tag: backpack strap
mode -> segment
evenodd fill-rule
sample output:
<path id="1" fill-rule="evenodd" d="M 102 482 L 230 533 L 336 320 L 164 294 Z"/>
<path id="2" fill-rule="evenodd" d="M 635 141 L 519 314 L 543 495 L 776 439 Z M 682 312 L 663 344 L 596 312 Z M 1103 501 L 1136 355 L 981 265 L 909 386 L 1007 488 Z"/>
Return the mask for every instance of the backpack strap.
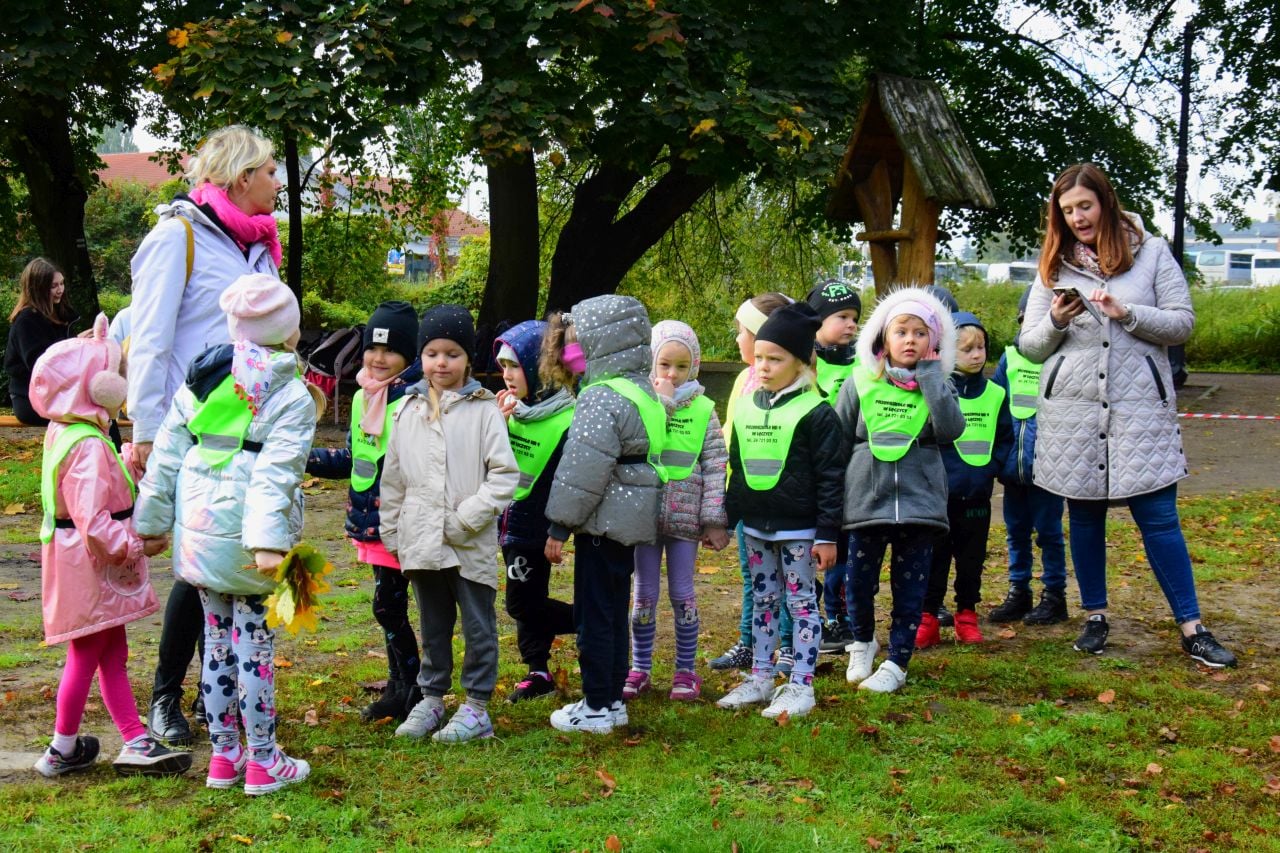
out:
<path id="1" fill-rule="evenodd" d="M 186 235 L 186 265 L 185 263 L 186 274 L 184 285 L 188 284 L 193 273 L 195 250 L 193 227 L 190 221 L 183 216 L 179 215 L 176 217 L 182 222 Z"/>

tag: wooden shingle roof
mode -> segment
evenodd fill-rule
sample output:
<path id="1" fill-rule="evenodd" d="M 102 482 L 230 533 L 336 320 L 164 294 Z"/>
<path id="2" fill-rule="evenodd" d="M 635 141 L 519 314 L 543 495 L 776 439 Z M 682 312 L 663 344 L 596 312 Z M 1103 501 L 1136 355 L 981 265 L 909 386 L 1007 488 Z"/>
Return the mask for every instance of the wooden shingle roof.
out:
<path id="1" fill-rule="evenodd" d="M 945 206 L 994 208 L 996 204 L 993 193 L 939 87 L 932 82 L 883 74 L 873 76 L 856 128 L 838 170 L 827 205 L 827 216 L 840 221 L 866 221 L 855 197 L 854 187 L 867 179 L 876 163 L 883 160 L 888 167 L 895 200 L 901 196 L 905 161 L 910 160 L 919 178 L 926 197 L 936 199 Z"/>

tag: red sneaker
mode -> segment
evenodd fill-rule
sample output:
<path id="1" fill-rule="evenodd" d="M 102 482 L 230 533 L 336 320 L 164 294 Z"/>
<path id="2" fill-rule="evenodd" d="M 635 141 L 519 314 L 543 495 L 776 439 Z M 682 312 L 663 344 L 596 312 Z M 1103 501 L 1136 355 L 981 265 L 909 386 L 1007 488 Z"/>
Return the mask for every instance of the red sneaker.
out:
<path id="1" fill-rule="evenodd" d="M 939 623 L 936 614 L 923 613 L 916 637 L 915 648 L 921 650 L 938 645 L 940 641 Z"/>
<path id="2" fill-rule="evenodd" d="M 978 625 L 978 618 L 976 612 L 971 610 L 961 610 L 956 613 L 954 629 L 958 643 L 975 644 L 984 642 L 984 637 Z"/>

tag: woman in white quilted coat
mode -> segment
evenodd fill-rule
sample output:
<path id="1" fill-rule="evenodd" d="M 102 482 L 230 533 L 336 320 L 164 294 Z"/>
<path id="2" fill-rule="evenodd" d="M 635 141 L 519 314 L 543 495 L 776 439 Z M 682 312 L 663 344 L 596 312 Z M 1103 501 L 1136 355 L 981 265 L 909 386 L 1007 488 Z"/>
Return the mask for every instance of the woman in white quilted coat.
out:
<path id="1" fill-rule="evenodd" d="M 1018 344 L 1024 356 L 1044 366 L 1041 374 L 1034 484 L 1068 499 L 1072 559 L 1087 620 L 1074 648 L 1100 655 L 1108 637 L 1105 523 L 1109 503 L 1126 503 L 1139 528 L 1147 557 L 1181 630 L 1183 649 L 1195 660 L 1212 667 L 1234 666 L 1237 659 L 1202 626 L 1190 559 L 1176 509 L 1176 482 L 1189 474 L 1181 443 L 1167 347 L 1187 341 L 1195 321 L 1187 282 L 1164 240 L 1145 233 L 1138 218 L 1125 214 L 1105 173 L 1090 163 L 1068 167 L 1053 183 L 1037 284 L 1031 293 Z"/>

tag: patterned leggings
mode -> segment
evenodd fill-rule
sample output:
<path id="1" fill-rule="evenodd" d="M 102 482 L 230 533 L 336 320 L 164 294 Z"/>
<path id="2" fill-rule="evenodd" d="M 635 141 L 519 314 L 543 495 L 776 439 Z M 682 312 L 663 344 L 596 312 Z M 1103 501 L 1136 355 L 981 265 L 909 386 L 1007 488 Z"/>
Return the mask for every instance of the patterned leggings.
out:
<path id="1" fill-rule="evenodd" d="M 660 587 L 662 555 L 666 551 L 668 576 L 668 593 L 673 612 L 676 643 L 675 666 L 677 670 L 694 670 L 700 622 L 693 582 L 698 542 L 674 538 L 662 538 L 658 544 L 636 546 L 632 596 L 631 624 L 632 628 L 632 670 L 651 672 L 657 617 L 657 605 Z"/>
<path id="2" fill-rule="evenodd" d="M 849 532 L 849 576 L 845 585 L 854 638 L 859 642 L 871 642 L 875 633 L 875 597 L 879 589 L 881 566 L 885 552 L 891 545 L 890 579 L 892 602 L 888 658 L 905 670 L 913 653 L 926 589 L 929 582 L 933 545 L 938 529 L 921 526 L 887 524 L 857 529 Z"/>
<path id="3" fill-rule="evenodd" d="M 204 612 L 205 655 L 203 662 L 201 687 L 205 698 L 205 714 L 211 741 L 216 752 L 234 751 L 239 743 L 239 726 L 233 704 L 238 701 L 239 719 L 244 721 L 249 749 L 254 760 L 270 762 L 276 747 L 276 715 L 274 699 L 274 633 L 266 624 L 264 595 L 244 596 L 226 594 L 200 589 L 200 597 Z"/>
<path id="4" fill-rule="evenodd" d="M 383 628 L 388 664 L 389 682 L 401 682 L 407 685 L 416 684 L 420 666 L 419 648 L 416 635 L 408 616 L 410 583 L 399 569 L 375 565 L 371 566 L 375 580 L 372 609 L 376 621 Z"/>
<path id="5" fill-rule="evenodd" d="M 780 599 L 784 599 L 793 621 L 791 636 L 782 638 L 785 644 L 788 640 L 795 653 L 795 662 L 791 676 L 791 683 L 808 685 L 812 683 L 821 637 L 821 618 L 817 607 L 816 584 L 816 565 L 812 557 L 812 540 L 766 541 L 744 533 L 748 564 L 752 575 L 753 617 L 753 676 L 772 677 L 772 657 L 781 633 L 778 615 Z"/>

